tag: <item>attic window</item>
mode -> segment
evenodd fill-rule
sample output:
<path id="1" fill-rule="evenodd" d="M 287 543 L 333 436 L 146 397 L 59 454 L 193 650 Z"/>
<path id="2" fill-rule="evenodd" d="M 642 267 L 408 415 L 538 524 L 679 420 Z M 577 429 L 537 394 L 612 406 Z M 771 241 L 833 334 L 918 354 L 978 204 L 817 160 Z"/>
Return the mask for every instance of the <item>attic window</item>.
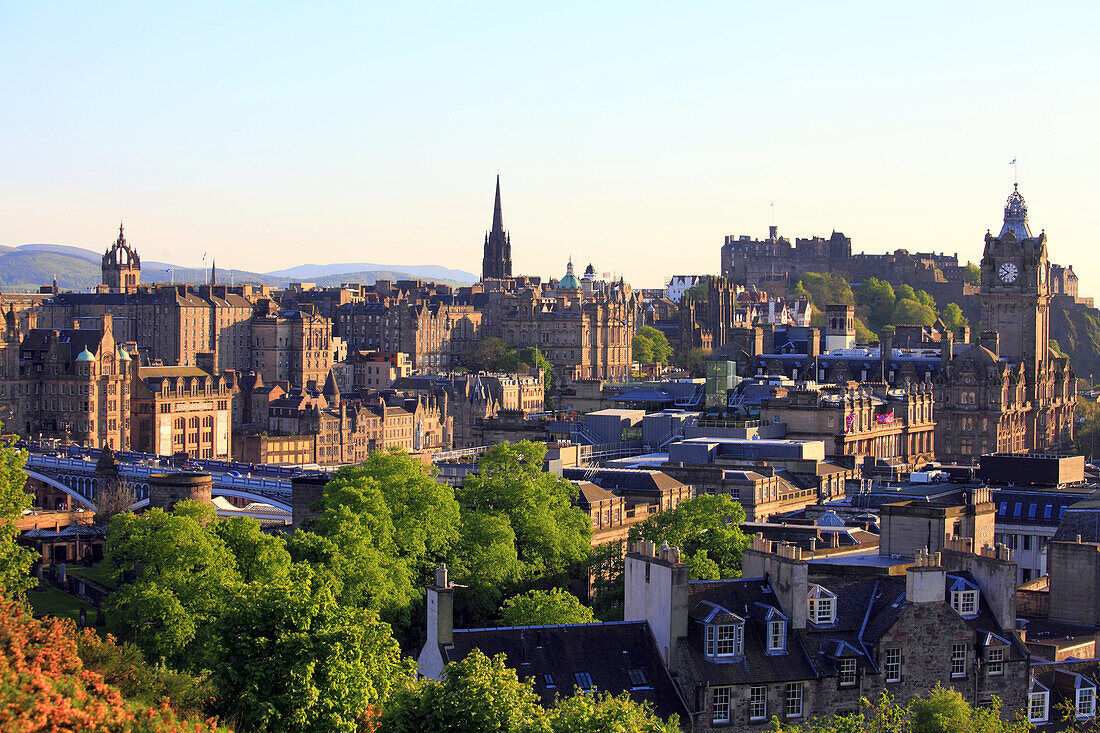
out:
<path id="1" fill-rule="evenodd" d="M 591 674 L 586 672 L 579 672 L 575 674 L 576 685 L 583 691 L 588 692 L 593 689 Z"/>
<path id="2" fill-rule="evenodd" d="M 744 627 L 742 623 L 737 624 L 711 625 L 706 626 L 706 655 L 712 657 L 723 657 L 738 656 L 742 653 L 743 643 L 743 631 Z"/>
<path id="3" fill-rule="evenodd" d="M 544 676 L 544 683 L 547 688 L 551 688 L 555 687 L 554 679 L 552 674 L 546 673 Z"/>
<path id="4" fill-rule="evenodd" d="M 808 601 L 808 620 L 817 625 L 825 625 L 835 623 L 837 615 L 836 595 L 816 584 L 811 586 Z"/>
<path id="5" fill-rule="evenodd" d="M 1028 720 L 1032 723 L 1043 723 L 1047 721 L 1048 715 L 1048 709 L 1049 693 L 1045 690 L 1029 693 L 1028 712 Z"/>
<path id="6" fill-rule="evenodd" d="M 963 617 L 974 617 L 977 613 L 977 608 L 978 592 L 975 590 L 960 590 L 951 592 L 951 607 Z"/>
<path id="7" fill-rule="evenodd" d="M 768 627 L 768 652 L 781 652 L 785 650 L 786 623 L 781 620 L 774 620 L 769 622 Z"/>
<path id="8" fill-rule="evenodd" d="M 635 688 L 644 687 L 649 685 L 647 677 L 644 670 L 639 668 L 628 669 L 628 674 L 632 687 Z"/>
<path id="9" fill-rule="evenodd" d="M 1096 687 L 1081 687 L 1076 692 L 1076 712 L 1078 718 L 1093 717 L 1095 713 L 1096 701 Z"/>

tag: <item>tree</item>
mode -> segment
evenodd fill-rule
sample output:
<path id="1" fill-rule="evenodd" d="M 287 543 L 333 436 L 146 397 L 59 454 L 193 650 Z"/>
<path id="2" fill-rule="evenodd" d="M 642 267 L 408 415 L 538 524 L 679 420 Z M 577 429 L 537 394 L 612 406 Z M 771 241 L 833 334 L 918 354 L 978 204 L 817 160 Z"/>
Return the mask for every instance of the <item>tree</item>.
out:
<path id="1" fill-rule="evenodd" d="M 672 356 L 672 349 L 665 335 L 657 329 L 651 326 L 644 326 L 635 333 L 632 342 L 632 346 L 634 353 L 634 361 L 641 363 L 658 362 L 664 364 L 668 364 Z"/>
<path id="2" fill-rule="evenodd" d="M 338 581 L 341 602 L 380 613 L 384 619 L 406 628 L 421 595 L 421 588 L 434 567 L 447 558 L 459 536 L 460 514 L 451 487 L 436 482 L 419 461 L 403 451 L 373 452 L 362 466 L 340 468 L 324 488 L 320 511 L 312 523 L 313 535 L 297 531 L 289 543 L 292 559 L 328 569 Z"/>
<path id="3" fill-rule="evenodd" d="M 681 302 L 693 301 L 698 302 L 707 302 L 709 298 L 709 283 L 705 278 L 687 290 L 686 290 Z"/>
<path id="4" fill-rule="evenodd" d="M 694 348 L 677 354 L 673 361 L 673 365 L 687 372 L 693 377 L 701 377 L 705 376 L 705 362 L 711 351 L 707 349 L 699 348 Z"/>
<path id="5" fill-rule="evenodd" d="M 1020 715 L 1008 720 L 1002 718 L 999 699 L 994 698 L 994 703 L 988 707 L 974 708 L 954 688 L 945 688 L 938 683 L 925 698 L 913 698 L 907 705 L 899 705 L 889 693 L 883 692 L 874 706 L 865 700 L 861 700 L 862 711 L 818 719 L 795 725 L 785 724 L 776 719 L 772 720 L 773 730 L 779 733 L 954 733 L 961 730 L 970 733 L 1024 733 L 1035 728 Z"/>
<path id="6" fill-rule="evenodd" d="M 586 516 L 572 505 L 579 492 L 576 486 L 560 477 L 543 471 L 543 461 L 546 451 L 545 445 L 528 441 L 497 444 L 482 456 L 478 474 L 468 476 L 456 493 L 459 503 L 479 513 L 506 517 L 514 533 L 517 557 L 523 565 L 525 578 L 551 579 L 564 574 L 571 566 L 587 557 L 591 536 L 591 525 Z"/>
<path id="7" fill-rule="evenodd" d="M 241 581 L 235 557 L 211 526 L 217 520 L 213 507 L 192 501 L 183 501 L 169 513 L 155 507 L 140 515 L 120 513 L 111 520 L 106 546 L 106 559 L 118 573 L 135 580 L 124 584 L 108 598 L 109 628 L 123 640 L 135 642 L 152 659 L 164 658 L 181 670 L 198 670 L 209 664 L 209 627 L 222 609 L 229 593 Z"/>
<path id="8" fill-rule="evenodd" d="M 948 329 L 954 334 L 958 334 L 962 328 L 967 324 L 967 320 L 963 313 L 961 308 L 955 303 L 948 303 L 942 310 L 940 314 L 940 318 Z"/>
<path id="9" fill-rule="evenodd" d="M 916 293 L 910 284 L 903 284 L 896 289 L 896 302 L 905 299 L 917 301 Z"/>
<path id="10" fill-rule="evenodd" d="M 962 269 L 964 282 L 975 285 L 980 285 L 980 268 L 975 264 L 969 261 L 966 266 Z"/>
<path id="11" fill-rule="evenodd" d="M 507 344 L 501 339 L 497 337 L 486 337 L 481 339 L 471 354 L 469 361 L 471 369 L 482 371 L 490 371 L 501 357 L 509 350 Z"/>
<path id="12" fill-rule="evenodd" d="M 823 310 L 826 306 L 836 304 L 855 305 L 855 299 L 851 288 L 843 276 L 835 273 L 817 273 L 811 272 L 803 275 L 798 284 L 809 296 L 811 303 Z"/>
<path id="13" fill-rule="evenodd" d="M 553 367 L 547 358 L 538 348 L 529 346 L 519 350 L 518 355 L 519 361 L 531 368 L 543 370 L 544 390 L 547 395 L 551 393 L 555 385 L 555 377 Z M 517 371 L 517 369 L 511 371 Z"/>
<path id="14" fill-rule="evenodd" d="M 28 573 L 36 555 L 27 548 L 21 547 L 17 542 L 20 533 L 15 523 L 32 504 L 32 498 L 25 490 L 27 475 L 23 469 L 28 454 L 14 447 L 14 439 L 0 439 L 0 595 L 22 601 L 26 591 L 37 583 Z"/>
<path id="15" fill-rule="evenodd" d="M 890 321 L 896 299 L 896 295 L 890 282 L 871 277 L 861 283 L 855 294 L 857 303 L 867 320 L 869 328 L 877 330 Z"/>
<path id="16" fill-rule="evenodd" d="M 508 667 L 504 655 L 489 658 L 476 648 L 462 660 L 448 664 L 443 673 L 443 680 L 410 680 L 398 688 L 384 706 L 378 718 L 378 730 L 387 733 L 417 733 L 430 730 L 441 733 L 483 731 L 507 731 L 519 733 L 675 733 L 680 730 L 677 716 L 665 722 L 655 715 L 649 705 L 637 703 L 625 692 L 620 695 L 578 693 L 559 699 L 551 709 L 544 708 L 530 681 L 521 681 L 514 669 Z"/>
<path id="17" fill-rule="evenodd" d="M 572 594 L 558 588 L 553 588 L 548 591 L 532 590 L 526 594 L 514 596 L 504 601 L 501 617 L 506 626 L 525 626 L 589 623 L 596 621 L 592 609 L 584 605 Z"/>
<path id="18" fill-rule="evenodd" d="M 330 585 L 303 564 L 298 564 L 287 579 L 276 584 L 259 584 L 234 595 L 215 625 L 221 654 L 214 675 L 220 693 L 219 708 L 238 723 L 238 730 L 340 731 L 355 733 L 373 706 L 377 706 L 402 679 L 414 675 L 413 661 L 403 658 L 388 626 L 362 609 L 340 606 Z"/>
<path id="19" fill-rule="evenodd" d="M 894 324 L 903 325 L 917 325 L 930 326 L 934 324 L 937 318 L 936 312 L 930 307 L 921 303 L 914 299 L 903 298 L 898 300 L 895 306 L 892 319 Z"/>
<path id="20" fill-rule="evenodd" d="M 660 545 L 665 542 L 681 549 L 681 560 L 690 566 L 692 579 L 736 578 L 740 576 L 742 552 L 748 547 L 749 539 L 739 528 L 746 519 L 742 506 L 727 495 L 703 494 L 682 502 L 675 509 L 663 511 L 632 527 L 629 535 L 631 540 L 646 539 Z"/>

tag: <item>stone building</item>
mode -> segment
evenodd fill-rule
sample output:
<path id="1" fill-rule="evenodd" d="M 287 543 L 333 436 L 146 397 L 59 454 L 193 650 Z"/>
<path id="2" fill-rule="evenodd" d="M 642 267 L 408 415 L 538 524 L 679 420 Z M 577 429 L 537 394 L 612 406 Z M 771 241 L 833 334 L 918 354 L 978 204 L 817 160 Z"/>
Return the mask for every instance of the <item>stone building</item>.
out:
<path id="1" fill-rule="evenodd" d="M 863 385 L 850 381 L 844 386 L 795 388 L 777 387 L 760 404 L 760 420 L 766 423 L 783 423 L 786 428 L 786 437 L 799 440 L 820 440 L 825 444 L 827 458 L 851 457 L 861 464 L 865 458 L 876 459 L 900 468 L 916 468 L 934 459 L 935 422 L 933 393 L 929 386 L 921 383 L 891 388 L 884 384 Z"/>
<path id="2" fill-rule="evenodd" d="M 991 550 L 980 555 L 953 549 L 896 566 L 896 570 L 876 575 L 839 571 L 809 562 L 799 548 L 755 538 L 744 556 L 743 579 L 691 582 L 675 548 L 655 553 L 650 542 L 626 557 L 626 621 L 648 621 L 664 660 L 686 699 L 694 701 L 696 731 L 764 730 L 773 716 L 791 724 L 826 715 L 857 711 L 860 698 L 875 699 L 885 690 L 904 703 L 940 683 L 957 689 L 972 705 L 987 705 L 996 694 L 1010 711 L 1024 708 L 1029 682 L 1028 653 L 1015 632 L 1015 571 L 1004 555 Z"/>
<path id="3" fill-rule="evenodd" d="M 251 320 L 252 367 L 268 385 L 284 380 L 294 387 L 308 387 L 319 389 L 325 382 L 333 363 L 334 347 L 331 321 L 325 317 L 300 310 L 277 312 L 269 302 L 265 302 Z"/>
<path id="4" fill-rule="evenodd" d="M 706 300 L 689 297 L 682 299 L 679 311 L 679 340 L 682 349 L 699 348 L 711 350 L 741 344 L 745 337 L 744 331 L 758 325 L 809 327 L 813 308 L 806 299 L 787 299 L 780 297 L 769 297 L 766 292 L 740 285 L 725 277 L 706 276 L 696 284 L 707 288 Z"/>
<path id="5" fill-rule="evenodd" d="M 6 422 L 9 429 L 27 437 L 39 437 L 71 440 L 89 447 L 112 446 L 123 451 L 130 448 L 130 402 L 131 356 L 114 338 L 111 315 L 104 314 L 95 328 L 37 328 L 33 316 L 30 330 L 22 334 L 17 328 L 6 332 L 4 349 L 6 377 L 0 402 L 6 402 Z"/>
<path id="6" fill-rule="evenodd" d="M 231 456 L 232 402 L 236 385 L 224 376 L 215 376 L 197 367 L 177 366 L 136 366 L 136 378 L 131 380 L 131 446 L 133 450 L 163 455 L 184 453 L 193 458 L 229 460 Z"/>
<path id="7" fill-rule="evenodd" d="M 492 229 L 485 235 L 482 272 L 482 280 L 512 278 L 512 267 L 510 235 L 503 227 L 500 188 L 500 179 L 498 174 L 496 181 L 496 188 Z"/>

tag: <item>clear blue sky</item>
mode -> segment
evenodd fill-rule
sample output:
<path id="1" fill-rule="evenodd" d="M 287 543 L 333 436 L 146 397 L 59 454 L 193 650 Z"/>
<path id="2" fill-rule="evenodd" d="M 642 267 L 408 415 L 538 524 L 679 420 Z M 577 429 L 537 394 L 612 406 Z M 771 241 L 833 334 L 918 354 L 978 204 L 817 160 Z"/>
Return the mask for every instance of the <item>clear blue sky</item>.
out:
<path id="1" fill-rule="evenodd" d="M 1096 181 L 1100 10 L 1095 3 L 605 3 L 595 4 L 85 3 L 7 3 L 0 4 L 0 244 L 65 243 L 100 249 L 112 241 L 120 212 L 142 257 L 197 265 L 204 251 L 213 252 L 219 266 L 265 271 L 306 262 L 436 263 L 479 272 L 483 231 L 490 226 L 493 176 L 502 173 L 505 217 L 517 272 L 561 275 L 567 258 L 622 273 L 638 286 L 655 286 L 672 274 L 717 271 L 724 234 L 765 235 L 773 202 L 780 231 L 794 237 L 844 231 L 859 251 L 936 250 L 978 260 L 986 228 L 997 228 L 1013 176 L 1008 161 L 1017 156 L 1033 229 L 1047 229 L 1053 261 L 1075 264 L 1087 292 L 1100 294 L 1100 264 L 1092 255 L 1100 222 Z"/>

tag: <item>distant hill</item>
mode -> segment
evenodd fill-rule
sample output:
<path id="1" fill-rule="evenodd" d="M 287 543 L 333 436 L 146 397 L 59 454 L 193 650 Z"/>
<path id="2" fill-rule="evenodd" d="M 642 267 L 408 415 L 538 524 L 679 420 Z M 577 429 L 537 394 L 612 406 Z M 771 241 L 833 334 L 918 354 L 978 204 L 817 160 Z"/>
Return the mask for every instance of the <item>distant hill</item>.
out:
<path id="1" fill-rule="evenodd" d="M 1078 378 L 1090 379 L 1090 374 L 1100 378 L 1100 312 L 1094 309 L 1075 308 L 1068 310 L 1055 305 L 1050 308 L 1050 335 L 1070 358 L 1070 363 Z"/>
<path id="2" fill-rule="evenodd" d="M 292 278 L 298 280 L 316 281 L 322 277 L 344 273 L 389 271 L 394 272 L 408 273 L 424 279 L 434 280 L 438 282 L 442 279 L 469 284 L 477 281 L 477 276 L 466 271 L 434 265 L 386 265 L 366 263 L 338 263 L 326 265 L 310 264 L 301 265 L 286 269 L 264 273 L 266 276 Z"/>
<path id="3" fill-rule="evenodd" d="M 87 292 L 100 282 L 101 253 L 74 246 L 55 244 L 28 244 L 13 247 L 0 245 L 0 292 L 37 291 L 40 286 L 51 284 L 55 275 L 60 289 Z M 325 265 L 308 264 L 269 273 L 218 269 L 218 282 L 252 283 L 283 287 L 292 282 L 313 282 L 322 287 L 350 283 L 372 284 L 379 279 L 426 279 L 453 286 L 464 285 L 476 281 L 476 276 L 467 272 L 435 265 L 376 265 L 359 263 Z M 142 261 L 142 281 L 147 283 L 188 282 L 204 282 L 208 275 L 200 268 L 189 268 L 159 261 Z"/>

